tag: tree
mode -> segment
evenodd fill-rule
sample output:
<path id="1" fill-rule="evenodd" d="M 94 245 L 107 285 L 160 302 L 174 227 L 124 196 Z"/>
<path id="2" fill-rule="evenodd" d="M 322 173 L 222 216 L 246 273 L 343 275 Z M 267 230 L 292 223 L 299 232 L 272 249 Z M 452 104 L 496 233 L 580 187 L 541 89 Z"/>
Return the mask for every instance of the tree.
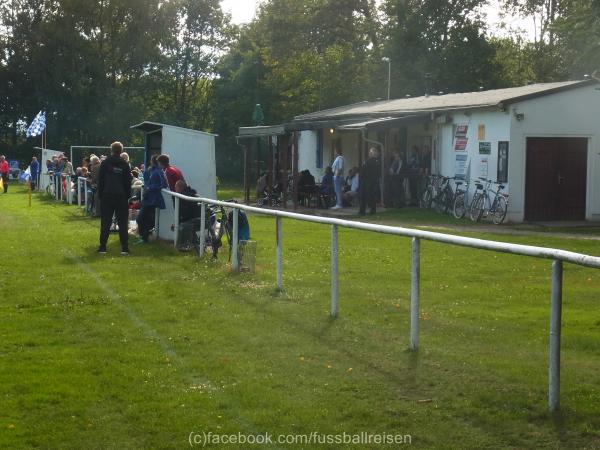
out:
<path id="1" fill-rule="evenodd" d="M 492 88 L 498 85 L 496 63 L 494 59 L 495 51 L 485 34 L 486 29 L 480 9 L 485 4 L 485 0 L 387 0 L 382 7 L 385 17 L 385 36 L 384 53 L 390 56 L 395 67 L 392 85 L 392 96 L 415 95 L 422 95 L 427 92 L 434 93 L 438 91 L 453 92 L 475 90 L 481 86 Z"/>

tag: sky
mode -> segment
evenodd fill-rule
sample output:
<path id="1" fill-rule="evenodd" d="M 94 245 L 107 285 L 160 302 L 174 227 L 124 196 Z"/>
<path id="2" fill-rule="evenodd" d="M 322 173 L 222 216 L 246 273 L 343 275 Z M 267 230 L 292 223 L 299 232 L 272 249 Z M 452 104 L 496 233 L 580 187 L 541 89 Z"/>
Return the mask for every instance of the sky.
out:
<path id="1" fill-rule="evenodd" d="M 238 24 L 242 24 L 250 22 L 254 17 L 256 7 L 262 0 L 221 0 L 222 9 L 231 14 L 233 23 Z M 499 0 L 490 0 L 490 5 L 484 9 L 488 16 L 488 23 L 495 34 L 506 34 L 498 26 L 500 19 L 500 15 Z M 530 19 L 524 19 L 516 17 L 506 17 L 504 20 L 510 28 L 524 30 L 525 34 L 532 38 L 534 33 L 533 28 L 533 21 Z"/>

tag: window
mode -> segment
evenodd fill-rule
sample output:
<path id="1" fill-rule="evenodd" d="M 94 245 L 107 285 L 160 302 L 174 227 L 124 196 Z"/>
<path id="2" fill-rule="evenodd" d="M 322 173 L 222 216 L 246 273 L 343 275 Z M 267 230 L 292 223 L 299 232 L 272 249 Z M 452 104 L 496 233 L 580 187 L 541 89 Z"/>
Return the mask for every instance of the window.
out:
<path id="1" fill-rule="evenodd" d="M 498 141 L 498 158 L 497 181 L 500 183 L 504 183 L 508 182 L 508 163 L 509 141 Z"/>

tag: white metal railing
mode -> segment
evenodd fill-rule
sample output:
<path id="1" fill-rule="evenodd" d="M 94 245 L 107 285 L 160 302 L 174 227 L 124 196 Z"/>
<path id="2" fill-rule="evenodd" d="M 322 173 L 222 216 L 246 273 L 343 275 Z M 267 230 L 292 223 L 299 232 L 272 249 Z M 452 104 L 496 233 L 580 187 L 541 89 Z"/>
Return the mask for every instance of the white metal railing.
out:
<path id="1" fill-rule="evenodd" d="M 76 185 L 78 206 L 82 208 L 82 200 L 81 191 L 82 185 L 84 190 L 83 203 L 83 204 L 87 210 L 88 206 L 88 181 L 86 177 L 84 177 L 78 176 Z"/>
<path id="2" fill-rule="evenodd" d="M 412 238 L 411 300 L 410 305 L 410 348 L 414 351 L 418 350 L 419 330 L 420 275 L 420 241 L 425 240 L 491 251 L 548 259 L 552 260 L 551 303 L 551 311 L 549 345 L 549 377 L 548 404 L 550 411 L 559 409 L 560 379 L 560 354 L 562 299 L 563 262 L 600 269 L 600 257 L 557 249 L 487 240 L 413 229 L 302 214 L 278 210 L 261 208 L 198 197 L 190 197 L 164 189 L 162 192 L 173 197 L 175 202 L 174 210 L 174 245 L 177 245 L 179 222 L 179 206 L 181 200 L 196 202 L 201 205 L 201 231 L 200 240 L 202 250 L 204 241 L 205 208 L 207 203 L 233 209 L 233 220 L 232 241 L 237 244 L 238 230 L 238 210 L 276 217 L 276 282 L 278 290 L 283 288 L 283 244 L 282 219 L 285 218 L 322 224 L 331 225 L 331 315 L 336 318 L 339 312 L 338 293 L 338 228 L 341 227 L 381 233 Z M 237 245 L 232 245 L 231 265 L 232 271 L 237 271 L 239 266 Z"/>

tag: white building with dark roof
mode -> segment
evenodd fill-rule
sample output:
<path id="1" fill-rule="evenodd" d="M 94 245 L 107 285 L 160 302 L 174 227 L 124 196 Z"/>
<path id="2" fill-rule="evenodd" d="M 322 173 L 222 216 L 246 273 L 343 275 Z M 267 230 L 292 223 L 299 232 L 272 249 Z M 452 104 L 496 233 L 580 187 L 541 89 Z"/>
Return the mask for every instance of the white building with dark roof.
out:
<path id="1" fill-rule="evenodd" d="M 434 174 L 464 177 L 474 181 L 480 177 L 504 182 L 510 195 L 508 221 L 600 220 L 600 88 L 595 79 L 530 85 L 505 89 L 359 103 L 297 116 L 288 123 L 274 127 L 254 127 L 240 128 L 240 137 L 279 136 L 270 140 L 278 143 L 270 168 L 274 180 L 288 172 L 296 173 L 307 168 L 318 180 L 333 159 L 334 145 L 341 146 L 350 166 L 361 165 L 370 146 L 378 146 L 383 150 L 382 175 L 386 176 L 386 167 L 393 152 L 400 151 L 408 160 L 414 150 L 431 157 L 426 163 Z"/>

